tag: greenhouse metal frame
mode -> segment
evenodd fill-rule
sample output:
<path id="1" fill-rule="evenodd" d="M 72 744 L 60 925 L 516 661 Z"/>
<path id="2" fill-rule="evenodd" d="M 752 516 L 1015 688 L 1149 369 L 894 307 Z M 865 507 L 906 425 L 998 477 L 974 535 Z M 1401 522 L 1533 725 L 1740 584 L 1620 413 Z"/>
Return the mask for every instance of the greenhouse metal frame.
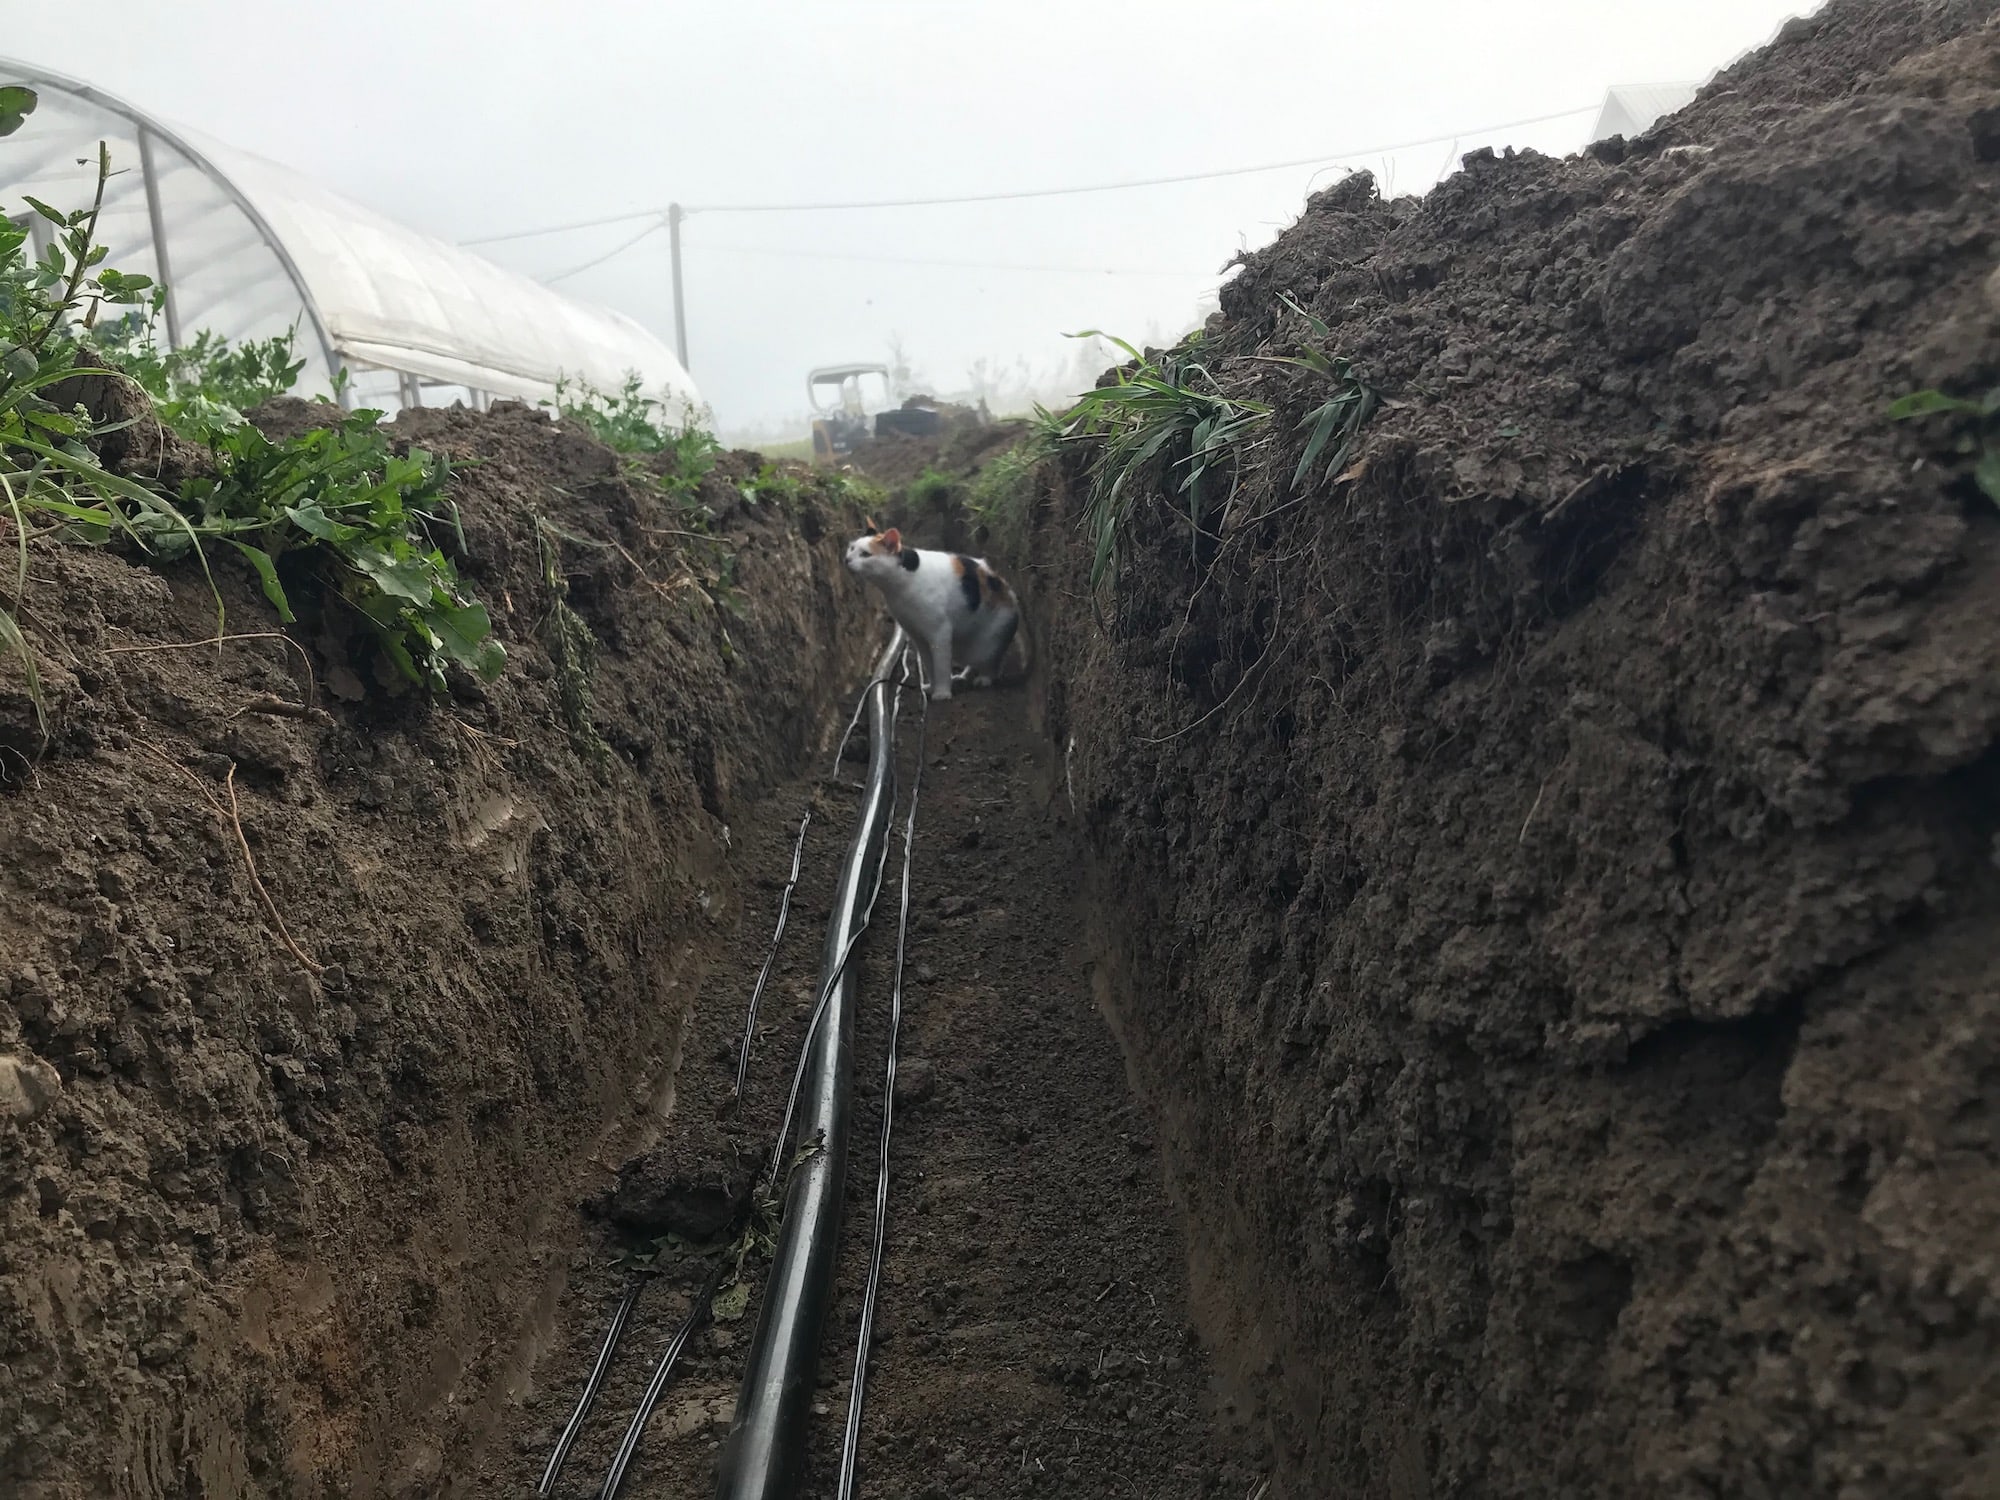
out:
<path id="1" fill-rule="evenodd" d="M 632 375 L 672 420 L 690 420 L 703 410 L 698 392 L 668 343 L 622 313 L 574 299 L 463 248 L 411 229 L 268 160 L 176 126 L 90 85 L 34 65 L 0 59 L 0 81 L 35 88 L 41 104 L 20 131 L 0 142 L 0 197 L 8 214 L 28 225 L 38 252 L 47 245 L 47 225 L 21 201 L 27 193 L 67 211 L 87 206 L 96 185 L 96 144 L 108 143 L 114 168 L 98 230 L 111 266 L 152 276 L 166 287 L 162 332 L 173 349 L 206 330 L 233 343 L 295 332 L 301 394 L 335 395 L 345 403 L 391 408 L 461 401 L 482 409 L 498 396 L 539 404 L 552 401 L 562 379 L 614 391 Z"/>

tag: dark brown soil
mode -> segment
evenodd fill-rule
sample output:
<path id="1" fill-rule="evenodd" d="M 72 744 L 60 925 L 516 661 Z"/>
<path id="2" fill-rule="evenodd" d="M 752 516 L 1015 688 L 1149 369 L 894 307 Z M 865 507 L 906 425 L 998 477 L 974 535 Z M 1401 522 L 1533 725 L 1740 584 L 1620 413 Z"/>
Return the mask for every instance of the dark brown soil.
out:
<path id="1" fill-rule="evenodd" d="M 0 673 L 0 1043 L 0 1492 L 36 1499 L 427 1494 L 486 1442 L 563 1282 L 578 1186 L 658 1134 L 668 1110 L 686 1003 L 733 929 L 743 872 L 730 829 L 821 749 L 833 685 L 861 671 L 869 618 L 838 568 L 838 542 L 855 523 L 815 488 L 792 515 L 742 506 L 728 466 L 704 492 L 737 559 L 742 596 L 717 604 L 689 583 L 668 504 L 592 440 L 518 409 L 405 416 L 396 432 L 460 459 L 466 578 L 489 602 L 512 660 L 493 686 L 464 685 L 435 709 L 388 697 L 345 657 L 286 647 L 253 585 L 218 560 L 234 642 L 183 650 L 215 632 L 212 603 L 194 570 L 159 573 L 106 550 L 37 549 L 24 614 L 45 672 L 53 724 L 42 755 L 12 658 Z M 536 515 L 561 528 L 560 569 L 596 644 L 591 721 L 577 725 L 551 639 Z M 243 831 L 282 932 L 253 889 L 228 808 L 230 768 Z"/>
<path id="2" fill-rule="evenodd" d="M 1039 514 L 1049 724 L 1084 811 L 1100 972 L 1192 1215 L 1204 1332 L 1270 1378 L 1283 1496 L 1980 1496 L 2000 1489 L 2000 871 L 2000 509 L 1974 486 L 1952 422 L 1891 423 L 1890 400 L 1928 385 L 1976 396 L 2000 384 L 2000 36 L 1993 4 L 1836 0 L 1650 136 L 1575 159 L 1483 158 L 1421 202 L 1381 203 L 1366 177 L 1336 187 L 1227 287 L 1208 357 L 1279 411 L 1234 512 L 1197 556 L 1164 496 L 1137 507 L 1117 582 L 1091 604 L 1072 473 Z M 1318 382 L 1240 356 L 1290 353 L 1311 334 L 1278 293 L 1308 304 L 1389 398 L 1344 482 L 1289 489 Z"/>
<path id="3" fill-rule="evenodd" d="M 1072 831 L 1057 773 L 1036 753 L 1020 690 L 961 695 L 932 717 L 919 815 L 889 1230 L 861 1452 L 861 1492 L 889 1500 L 1026 1495 L 1181 1497 L 1251 1495 L 1264 1468 L 1252 1416 L 1216 1385 L 1188 1321 L 1182 1234 L 1162 1187 L 1155 1138 L 1130 1096 L 1116 1044 L 1098 1014 L 1083 949 Z M 764 953 L 797 825 L 784 806 L 741 846 L 745 860 L 763 873 L 726 962 L 712 971 L 691 1016 L 675 1110 L 679 1144 L 632 1175 L 675 1178 L 686 1161 L 726 1159 L 737 1140 L 768 1147 L 810 1006 L 836 867 L 851 829 L 851 794 L 821 792 L 789 939 L 773 977 L 748 1107 L 719 1125 L 715 1106 L 729 1091 L 743 1003 Z M 864 945 L 855 1122 L 838 1297 L 822 1357 L 806 1497 L 833 1493 L 872 1215 L 900 844 L 893 850 L 877 930 Z M 553 1343 L 509 1424 L 511 1437 L 458 1494 L 529 1493 L 584 1381 L 622 1281 L 606 1242 L 578 1256 L 553 1321 Z M 649 1430 L 630 1494 L 710 1494 L 757 1307 L 745 1314 L 699 1334 Z M 565 1472 L 561 1496 L 594 1496 L 647 1377 L 700 1275 L 690 1269 L 648 1287 L 619 1364 Z M 911 784 L 915 708 L 905 717 L 902 787 Z"/>
<path id="4" fill-rule="evenodd" d="M 847 466 L 890 489 L 899 489 L 929 470 L 953 473 L 974 467 L 982 455 L 998 445 L 1004 445 L 1024 425 L 1017 420 L 991 421 L 974 408 L 947 403 L 937 406 L 941 419 L 939 431 L 930 437 L 894 432 L 859 443 L 843 460 Z"/>
<path id="5" fill-rule="evenodd" d="M 1029 425 L 1018 418 L 984 423 L 966 407 L 950 407 L 948 426 L 934 439 L 894 435 L 861 445 L 843 461 L 846 466 L 886 490 L 873 518 L 882 526 L 897 526 L 920 547 L 955 550 L 987 545 L 964 508 L 968 485 L 985 465 L 1023 440 Z"/>

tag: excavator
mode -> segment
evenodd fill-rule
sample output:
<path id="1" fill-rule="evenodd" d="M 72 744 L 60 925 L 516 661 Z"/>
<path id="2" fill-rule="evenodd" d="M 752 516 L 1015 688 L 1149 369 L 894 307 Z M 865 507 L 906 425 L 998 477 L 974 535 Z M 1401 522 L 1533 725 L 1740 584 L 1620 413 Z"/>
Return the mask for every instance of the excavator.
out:
<path id="1" fill-rule="evenodd" d="M 871 435 L 870 405 L 878 408 L 872 418 L 873 435 L 880 438 L 892 432 L 915 436 L 933 435 L 942 423 L 939 413 L 931 408 L 913 405 L 890 407 L 889 369 L 884 365 L 859 363 L 816 368 L 808 374 L 808 396 L 812 411 L 812 450 L 814 463 L 829 463 L 849 453 Z"/>

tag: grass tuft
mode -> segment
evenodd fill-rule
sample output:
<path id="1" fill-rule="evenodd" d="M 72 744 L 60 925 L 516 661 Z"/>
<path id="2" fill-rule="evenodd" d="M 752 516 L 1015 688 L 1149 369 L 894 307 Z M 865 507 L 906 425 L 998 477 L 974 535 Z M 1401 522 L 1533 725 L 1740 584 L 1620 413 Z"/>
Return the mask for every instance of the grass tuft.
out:
<path id="1" fill-rule="evenodd" d="M 1228 490 L 1219 507 L 1225 510 L 1241 479 L 1244 457 L 1257 430 L 1271 418 L 1269 405 L 1226 394 L 1208 366 L 1198 358 L 1196 341 L 1152 359 L 1115 337 L 1111 340 L 1132 359 L 1114 382 L 1086 393 L 1065 415 L 1056 434 L 1059 442 L 1092 444 L 1096 448 L 1084 522 L 1092 547 L 1091 584 L 1098 587 L 1115 567 L 1119 542 L 1138 492 L 1148 481 L 1165 480 L 1184 501 L 1193 553 L 1208 523 L 1217 484 L 1226 478 Z M 1109 337 L 1093 330 L 1072 337 Z"/>

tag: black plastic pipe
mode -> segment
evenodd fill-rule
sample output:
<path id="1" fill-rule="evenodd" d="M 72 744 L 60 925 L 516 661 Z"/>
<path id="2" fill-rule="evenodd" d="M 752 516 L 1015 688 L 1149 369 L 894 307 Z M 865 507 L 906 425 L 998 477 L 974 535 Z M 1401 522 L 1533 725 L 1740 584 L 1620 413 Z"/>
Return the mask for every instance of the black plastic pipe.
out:
<path id="1" fill-rule="evenodd" d="M 814 1391 L 818 1352 L 834 1285 L 849 1124 L 856 970 L 844 957 L 853 935 L 866 923 L 879 885 L 880 867 L 895 797 L 894 688 L 888 681 L 906 641 L 898 628 L 879 659 L 866 700 L 871 754 L 855 830 L 833 904 L 822 958 L 822 988 L 827 998 L 808 1051 L 804 1091 L 791 1143 L 781 1143 L 781 1157 L 791 1161 L 809 1142 L 819 1146 L 791 1172 L 781 1227 L 748 1356 L 746 1371 L 718 1473 L 717 1500 L 796 1500 L 803 1470 L 805 1433 Z"/>

